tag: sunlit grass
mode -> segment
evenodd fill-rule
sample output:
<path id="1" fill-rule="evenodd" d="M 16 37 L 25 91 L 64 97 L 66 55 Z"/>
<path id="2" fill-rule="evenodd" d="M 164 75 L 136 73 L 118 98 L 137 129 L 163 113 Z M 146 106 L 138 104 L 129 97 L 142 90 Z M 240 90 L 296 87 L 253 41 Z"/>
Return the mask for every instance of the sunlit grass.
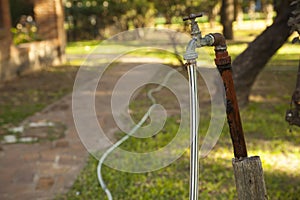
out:
<path id="1" fill-rule="evenodd" d="M 109 54 L 113 54 L 120 55 L 125 54 L 128 56 L 156 58 L 167 59 L 163 63 L 168 63 L 177 64 L 178 62 L 177 58 L 169 54 L 174 51 L 170 46 L 164 48 L 169 49 L 169 53 L 168 51 L 163 52 L 159 49 L 140 49 L 137 43 L 127 42 L 123 44 L 109 44 L 104 42 L 98 41 L 85 41 L 81 42 L 73 42 L 69 44 L 66 49 L 67 54 L 76 55 L 87 55 L 91 54 L 95 55 L 99 54 L 104 55 Z M 267 64 L 267 67 L 275 67 L 282 66 L 286 67 L 297 66 L 299 58 L 300 46 L 299 44 L 291 44 L 290 38 L 276 53 Z M 233 60 L 241 53 L 247 48 L 249 42 L 250 42 L 263 30 L 257 29 L 252 30 L 240 30 L 236 32 L 236 41 L 228 41 L 228 51 L 231 56 Z M 73 65 L 80 65 L 84 63 L 84 58 L 76 58 L 69 60 L 69 63 Z M 204 50 L 209 53 L 210 58 L 209 59 L 213 60 L 214 54 L 213 48 L 208 47 Z"/>

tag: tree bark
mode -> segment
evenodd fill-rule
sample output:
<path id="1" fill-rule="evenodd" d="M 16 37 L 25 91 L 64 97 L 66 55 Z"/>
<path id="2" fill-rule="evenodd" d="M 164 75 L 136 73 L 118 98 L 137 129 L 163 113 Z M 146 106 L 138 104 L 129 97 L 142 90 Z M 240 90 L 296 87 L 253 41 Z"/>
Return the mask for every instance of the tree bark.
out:
<path id="1" fill-rule="evenodd" d="M 237 23 L 238 28 L 241 24 L 243 20 L 243 12 L 242 7 L 241 3 L 242 5 L 242 0 L 234 0 L 234 19 Z"/>
<path id="2" fill-rule="evenodd" d="M 255 16 L 256 2 L 255 0 L 250 0 L 249 2 L 249 6 L 248 13 L 251 20 L 255 20 Z"/>
<path id="3" fill-rule="evenodd" d="M 234 0 L 222 0 L 221 15 L 221 22 L 223 26 L 223 34 L 226 39 L 228 39 L 232 40 L 234 37 L 233 30 L 234 12 Z"/>
<path id="4" fill-rule="evenodd" d="M 216 4 L 209 9 L 208 14 L 208 19 L 210 24 L 210 28 L 214 28 L 215 26 L 216 19 L 221 8 L 221 5 L 218 3 Z"/>
<path id="5" fill-rule="evenodd" d="M 233 65 L 234 78 L 235 84 L 240 106 L 244 106 L 248 103 L 250 94 L 251 88 L 257 76 L 269 60 L 283 44 L 284 44 L 291 33 L 291 27 L 288 26 L 287 23 L 293 9 L 290 5 L 290 0 L 281 0 L 281 4 L 279 8 L 278 12 L 273 24 L 260 34 L 254 41 L 250 43 L 247 49 L 234 60 Z"/>

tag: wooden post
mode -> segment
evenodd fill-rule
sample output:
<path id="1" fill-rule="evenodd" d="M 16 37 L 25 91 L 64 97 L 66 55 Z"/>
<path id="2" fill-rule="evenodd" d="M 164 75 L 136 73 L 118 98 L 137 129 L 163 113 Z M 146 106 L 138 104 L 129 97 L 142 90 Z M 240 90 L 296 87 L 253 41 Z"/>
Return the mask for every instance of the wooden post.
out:
<path id="1" fill-rule="evenodd" d="M 242 159 L 233 158 L 232 162 L 233 166 L 237 192 L 239 200 L 266 200 L 268 199 L 265 185 L 263 171 L 261 161 L 258 155 L 253 157 L 241 158 Z"/>

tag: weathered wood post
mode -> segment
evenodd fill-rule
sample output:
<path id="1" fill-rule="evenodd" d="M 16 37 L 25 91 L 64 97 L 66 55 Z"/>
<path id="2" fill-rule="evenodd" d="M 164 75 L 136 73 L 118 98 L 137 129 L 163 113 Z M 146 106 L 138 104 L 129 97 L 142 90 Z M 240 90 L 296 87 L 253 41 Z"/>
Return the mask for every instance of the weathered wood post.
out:
<path id="1" fill-rule="evenodd" d="M 239 200 L 263 200 L 268 199 L 264 180 L 264 176 L 261 161 L 259 157 L 260 156 L 252 156 L 254 157 L 240 158 L 242 159 L 233 158 L 232 162 L 234 170 L 234 173 L 237 191 Z"/>
<path id="2" fill-rule="evenodd" d="M 264 180 L 264 176 L 261 161 L 259 157 L 260 156 L 248 157 L 246 145 L 240 116 L 239 109 L 233 82 L 232 73 L 231 59 L 227 52 L 227 48 L 225 38 L 220 34 L 216 33 L 212 34 L 214 38 L 215 53 L 216 57 L 215 62 L 223 80 L 224 85 L 226 94 L 226 107 L 227 119 L 230 131 L 231 138 L 233 143 L 234 157 L 232 161 L 233 166 L 237 192 L 239 200 L 263 200 L 268 199 Z"/>

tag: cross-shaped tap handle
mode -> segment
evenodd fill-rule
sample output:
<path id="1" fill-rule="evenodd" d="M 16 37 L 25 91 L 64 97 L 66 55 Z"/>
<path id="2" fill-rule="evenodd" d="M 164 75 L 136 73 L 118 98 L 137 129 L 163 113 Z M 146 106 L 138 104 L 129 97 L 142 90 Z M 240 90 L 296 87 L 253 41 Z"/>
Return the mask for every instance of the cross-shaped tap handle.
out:
<path id="1" fill-rule="evenodd" d="M 183 17 L 183 21 L 191 20 L 195 20 L 196 18 L 204 16 L 203 15 L 203 13 L 199 13 L 197 14 L 191 14 L 188 16 Z"/>

